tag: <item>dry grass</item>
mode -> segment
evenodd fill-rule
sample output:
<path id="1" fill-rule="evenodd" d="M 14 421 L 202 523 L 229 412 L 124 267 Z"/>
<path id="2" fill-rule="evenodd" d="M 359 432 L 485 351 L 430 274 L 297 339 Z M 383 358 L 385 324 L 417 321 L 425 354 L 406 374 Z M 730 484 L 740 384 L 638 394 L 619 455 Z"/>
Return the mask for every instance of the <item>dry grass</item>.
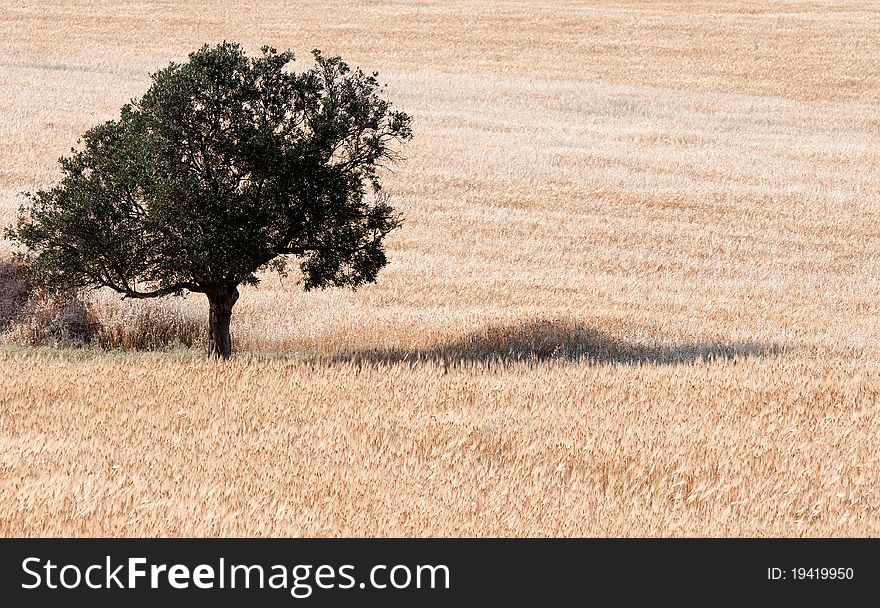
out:
<path id="1" fill-rule="evenodd" d="M 232 323 L 237 348 L 251 353 L 224 366 L 199 361 L 195 321 L 205 315 L 205 302 L 194 296 L 136 309 L 102 292 L 88 301 L 101 323 L 134 342 L 158 326 L 189 337 L 194 351 L 156 355 L 5 349 L 0 390 L 0 532 L 5 534 L 648 535 L 879 535 L 880 255 L 880 11 L 871 2 L 463 2 L 451 4 L 380 1 L 351 3 L 173 3 L 2 3 L 0 33 L 0 225 L 11 221 L 20 190 L 40 188 L 57 176 L 54 160 L 88 127 L 146 89 L 148 72 L 206 42 L 241 39 L 251 51 L 266 42 L 305 54 L 314 46 L 381 73 L 395 101 L 417 119 L 407 164 L 387 181 L 408 221 L 390 243 L 391 262 L 377 284 L 359 291 L 302 294 L 294 281 L 267 277 L 261 288 L 244 290 Z M 142 330 L 126 320 L 146 314 Z"/>
<path id="2" fill-rule="evenodd" d="M 877 527 L 877 410 L 880 382 L 853 366 L 839 366 L 817 379 L 811 366 L 778 358 L 685 366 L 628 366 L 554 363 L 495 366 L 475 364 L 400 363 L 365 366 L 244 358 L 231 365 L 156 357 L 77 360 L 33 356 L 3 358 L 2 365 L 17 383 L 2 389 L 3 512 L 6 530 L 24 533 L 238 535 L 422 535 L 735 534 L 848 534 Z"/>

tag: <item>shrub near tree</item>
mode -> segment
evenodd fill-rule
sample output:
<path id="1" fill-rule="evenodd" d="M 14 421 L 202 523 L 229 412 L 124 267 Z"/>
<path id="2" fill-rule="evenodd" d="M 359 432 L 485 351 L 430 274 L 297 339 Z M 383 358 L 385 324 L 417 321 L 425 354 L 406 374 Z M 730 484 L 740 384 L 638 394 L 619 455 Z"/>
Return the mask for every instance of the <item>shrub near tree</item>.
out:
<path id="1" fill-rule="evenodd" d="M 400 159 L 395 147 L 411 138 L 410 117 L 383 99 L 377 75 L 351 69 L 338 57 L 328 58 L 314 50 L 315 66 L 299 73 L 289 69 L 294 54 L 264 47 L 261 56 L 249 59 L 238 44 L 224 43 L 192 52 L 185 64 L 174 63 L 152 75 L 152 84 L 143 97 L 123 106 L 119 118 L 89 129 L 69 156 L 60 159 L 62 178 L 56 186 L 30 195 L 7 235 L 24 247 L 20 256 L 33 282 L 58 290 L 108 287 L 128 298 L 153 298 L 190 292 L 206 294 L 209 304 L 209 354 L 225 359 L 231 355 L 230 318 L 242 284 L 256 284 L 261 270 L 286 273 L 292 261 L 299 262 L 304 288 L 355 287 L 374 281 L 387 260 L 382 239 L 401 223 L 381 188 L 379 169 Z"/>

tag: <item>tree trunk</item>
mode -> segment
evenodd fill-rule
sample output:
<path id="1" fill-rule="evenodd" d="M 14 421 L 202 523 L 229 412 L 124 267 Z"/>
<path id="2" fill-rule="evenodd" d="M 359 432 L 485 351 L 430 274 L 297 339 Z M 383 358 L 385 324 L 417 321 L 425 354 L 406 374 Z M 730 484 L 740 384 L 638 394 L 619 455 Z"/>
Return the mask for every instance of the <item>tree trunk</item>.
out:
<path id="1" fill-rule="evenodd" d="M 230 332 L 230 324 L 232 309 L 239 297 L 239 293 L 236 286 L 227 286 L 206 292 L 209 302 L 209 356 L 213 358 L 228 359 L 232 353 L 232 342 Z"/>

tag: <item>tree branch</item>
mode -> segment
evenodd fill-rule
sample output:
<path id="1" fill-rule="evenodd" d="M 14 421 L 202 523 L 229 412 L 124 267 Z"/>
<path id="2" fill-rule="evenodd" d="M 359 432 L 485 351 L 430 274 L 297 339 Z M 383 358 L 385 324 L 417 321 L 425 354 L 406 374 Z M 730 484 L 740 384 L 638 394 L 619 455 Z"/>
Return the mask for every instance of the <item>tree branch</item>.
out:
<path id="1" fill-rule="evenodd" d="M 131 298 L 132 299 L 144 299 L 161 297 L 179 292 L 185 290 L 197 293 L 204 293 L 204 289 L 193 283 L 185 282 L 178 283 L 167 287 L 147 292 L 143 292 L 137 291 L 127 286 L 121 286 L 104 281 L 104 286 L 108 287 L 119 293 L 123 294 L 123 299 Z"/>

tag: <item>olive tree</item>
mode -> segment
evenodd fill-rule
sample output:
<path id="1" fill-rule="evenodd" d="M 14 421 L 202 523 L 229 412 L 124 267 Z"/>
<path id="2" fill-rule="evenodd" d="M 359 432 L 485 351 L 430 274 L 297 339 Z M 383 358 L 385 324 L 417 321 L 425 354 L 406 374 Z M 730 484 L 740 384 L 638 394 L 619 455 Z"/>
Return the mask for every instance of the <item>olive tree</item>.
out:
<path id="1" fill-rule="evenodd" d="M 206 294 L 209 304 L 209 349 L 212 356 L 227 358 L 231 355 L 230 318 L 242 284 L 257 284 L 261 271 L 287 272 L 290 263 L 299 263 L 304 288 L 355 287 L 374 281 L 387 260 L 382 239 L 401 223 L 381 186 L 380 171 L 399 159 L 397 146 L 411 137 L 410 117 L 386 101 L 376 75 L 351 68 L 338 57 L 327 58 L 315 50 L 313 68 L 293 70 L 294 54 L 264 47 L 260 56 L 248 57 L 238 43 L 224 43 L 193 52 L 185 63 L 174 63 L 152 75 L 152 84 L 143 96 L 123 106 L 119 118 L 88 129 L 68 156 L 60 158 L 61 178 L 55 186 L 29 195 L 8 235 L 22 246 L 21 258 L 34 282 L 56 289 L 107 287 L 127 298 L 153 298 L 190 292 Z"/>

